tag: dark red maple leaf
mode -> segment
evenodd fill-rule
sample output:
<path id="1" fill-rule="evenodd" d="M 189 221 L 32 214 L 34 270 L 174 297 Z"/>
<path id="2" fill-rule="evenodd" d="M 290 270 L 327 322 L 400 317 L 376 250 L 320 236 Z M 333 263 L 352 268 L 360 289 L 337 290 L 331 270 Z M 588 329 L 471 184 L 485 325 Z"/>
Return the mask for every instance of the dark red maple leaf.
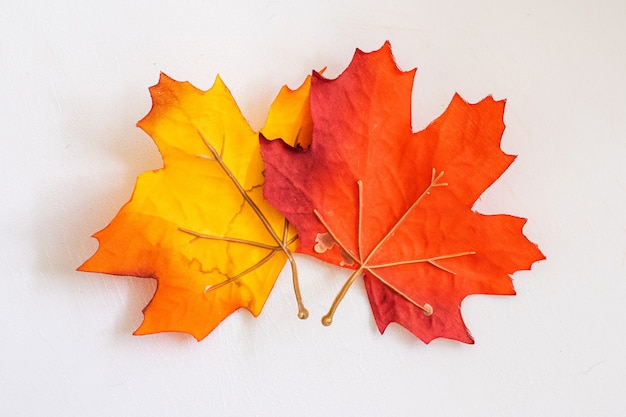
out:
<path id="1" fill-rule="evenodd" d="M 439 336 L 470 343 L 474 341 L 461 318 L 460 303 L 469 294 L 515 294 L 510 274 L 530 267 L 536 261 L 544 258 L 540 250 L 521 233 L 526 219 L 507 215 L 483 215 L 471 209 L 482 192 L 504 172 L 515 158 L 499 149 L 503 126 L 504 103 L 488 97 L 476 104 L 469 104 L 456 94 L 444 113 L 423 131 L 413 134 L 411 127 L 411 95 L 415 70 L 404 72 L 398 70 L 387 42 L 380 50 L 368 53 L 358 50 L 346 71 L 333 81 L 314 73 L 311 87 L 310 104 L 313 126 L 311 146 L 305 150 L 292 148 L 281 141 L 260 140 L 266 178 L 264 195 L 297 229 L 301 242 L 298 251 L 354 270 L 323 319 L 323 324 L 330 324 L 336 308 L 353 282 L 362 274 L 376 323 L 382 333 L 390 322 L 398 322 L 426 343 Z"/>

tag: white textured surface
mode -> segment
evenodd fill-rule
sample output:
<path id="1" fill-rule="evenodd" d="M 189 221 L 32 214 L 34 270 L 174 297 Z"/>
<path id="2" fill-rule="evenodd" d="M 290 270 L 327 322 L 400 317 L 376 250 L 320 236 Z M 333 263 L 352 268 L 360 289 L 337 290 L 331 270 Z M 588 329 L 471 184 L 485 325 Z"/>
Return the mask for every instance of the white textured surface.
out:
<path id="1" fill-rule="evenodd" d="M 485 416 L 616 416 L 625 414 L 626 336 L 626 80 L 626 3 L 618 1 L 572 2 L 560 1 L 395 1 L 178 1 L 120 1 L 85 2 L 7 1 L 0 13 L 0 270 L 0 414 L 8 416 L 270 416 L 326 416 Z M 350 291 L 330 329 L 318 323 L 347 274 L 299 257 L 304 293 L 312 318 L 304 322 L 297 320 L 289 276 L 283 273 L 259 320 L 244 312 L 234 314 L 201 344 L 184 335 L 131 336 L 155 287 L 152 281 L 73 272 L 97 247 L 90 235 L 106 225 L 129 196 L 137 173 L 159 166 L 159 157 L 149 138 L 133 125 L 151 108 L 147 87 L 156 82 L 160 71 L 207 89 L 219 71 L 255 129 L 262 125 L 268 106 L 283 82 L 295 87 L 310 70 L 327 66 L 330 77 L 340 73 L 350 60 L 355 48 L 376 49 L 389 38 L 401 68 L 418 67 L 414 104 L 414 127 L 421 128 L 443 111 L 455 90 L 473 102 L 488 94 L 507 99 L 504 151 L 520 155 L 512 167 L 483 197 L 477 207 L 484 212 L 506 212 L 530 218 L 524 231 L 549 257 L 530 271 L 514 275 L 518 297 L 472 296 L 464 302 L 464 316 L 476 339 L 474 347 L 443 340 L 425 345 L 394 325 L 382 337 L 376 331 L 361 283 Z"/>

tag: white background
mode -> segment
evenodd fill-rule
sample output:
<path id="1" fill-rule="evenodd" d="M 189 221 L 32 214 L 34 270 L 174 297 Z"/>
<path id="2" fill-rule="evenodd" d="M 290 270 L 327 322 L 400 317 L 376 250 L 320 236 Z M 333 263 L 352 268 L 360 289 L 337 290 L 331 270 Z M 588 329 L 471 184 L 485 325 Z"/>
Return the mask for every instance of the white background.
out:
<path id="1" fill-rule="evenodd" d="M 325 416 L 614 416 L 625 415 L 626 315 L 626 3 L 619 1 L 376 1 L 146 1 L 111 0 L 99 2 L 61 1 L 5 1 L 0 12 L 0 332 L 0 414 L 4 416 Z M 477 342 L 472 346 L 441 339 L 426 345 L 395 324 L 381 337 L 375 328 L 362 283 L 355 284 L 340 307 L 333 326 L 325 328 L 318 322 L 348 273 L 300 258 L 303 293 L 313 317 L 306 321 L 297 320 L 288 270 L 283 272 L 259 319 L 238 311 L 200 344 L 188 335 L 166 334 L 138 337 L 130 335 L 143 319 L 141 311 L 156 288 L 152 280 L 74 272 L 75 268 L 95 251 L 97 243 L 89 236 L 106 225 L 129 197 L 137 174 L 160 166 L 159 154 L 150 139 L 134 125 L 150 110 L 149 86 L 156 83 L 160 71 L 207 89 L 219 71 L 254 128 L 262 127 L 270 103 L 284 82 L 295 88 L 310 71 L 328 66 L 326 75 L 336 77 L 348 64 L 356 46 L 369 52 L 388 39 L 401 69 L 417 68 L 414 97 L 414 129 L 421 129 L 442 112 L 456 90 L 471 102 L 490 94 L 507 101 L 503 149 L 520 157 L 475 207 L 487 213 L 504 212 L 530 218 L 524 231 L 548 256 L 530 271 L 514 274 L 517 297 L 471 296 L 463 304 L 464 317 Z"/>

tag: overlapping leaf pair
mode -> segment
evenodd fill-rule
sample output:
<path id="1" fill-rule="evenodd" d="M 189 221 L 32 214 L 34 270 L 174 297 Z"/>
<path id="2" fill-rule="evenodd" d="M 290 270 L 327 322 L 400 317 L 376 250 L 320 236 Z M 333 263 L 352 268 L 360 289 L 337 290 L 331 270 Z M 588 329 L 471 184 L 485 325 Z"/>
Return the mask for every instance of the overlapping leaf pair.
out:
<path id="1" fill-rule="evenodd" d="M 243 307 L 258 316 L 283 266 L 289 260 L 300 318 L 309 315 L 302 302 L 293 250 L 354 270 L 321 322 L 329 325 L 339 303 L 355 280 L 363 276 L 375 320 L 382 333 L 390 322 L 398 322 L 426 343 L 440 336 L 473 343 L 460 314 L 460 302 L 469 294 L 514 294 L 510 273 L 527 268 L 544 256 L 522 233 L 524 219 L 507 215 L 484 215 L 471 210 L 479 195 L 504 172 L 515 158 L 500 151 L 504 104 L 489 97 L 476 104 L 469 104 L 456 95 L 443 115 L 421 132 L 411 132 L 411 100 L 414 71 L 402 72 L 396 66 L 388 42 L 379 50 L 367 54 L 358 50 L 347 70 L 333 81 L 314 72 L 295 92 L 283 87 L 270 109 L 267 122 L 259 134 L 250 128 L 220 77 L 207 92 L 163 76 L 151 90 L 153 108 L 138 124 L 154 139 L 163 158 L 165 168 L 140 175 L 131 199 L 106 228 L 96 234 L 100 248 L 79 270 L 158 279 L 157 291 L 144 312 L 144 321 L 134 334 L 176 331 L 189 333 L 201 340 L 232 312 Z"/>

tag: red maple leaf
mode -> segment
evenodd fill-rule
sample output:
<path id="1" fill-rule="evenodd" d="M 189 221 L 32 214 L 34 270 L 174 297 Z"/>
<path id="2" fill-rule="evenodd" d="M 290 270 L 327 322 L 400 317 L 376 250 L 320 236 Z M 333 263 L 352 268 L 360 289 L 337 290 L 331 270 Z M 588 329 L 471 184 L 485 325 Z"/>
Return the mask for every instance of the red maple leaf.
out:
<path id="1" fill-rule="evenodd" d="M 423 131 L 414 134 L 411 127 L 411 96 L 415 70 L 403 72 L 396 66 L 388 42 L 380 50 L 368 53 L 358 50 L 346 71 L 333 81 L 314 73 L 310 96 L 313 129 L 311 146 L 305 150 L 293 148 L 280 141 L 261 140 L 266 179 L 264 195 L 297 229 L 301 242 L 298 251 L 354 270 L 322 321 L 328 326 L 339 303 L 353 282 L 362 274 L 377 325 L 382 333 L 390 322 L 398 322 L 426 343 L 440 336 L 470 343 L 474 342 L 461 317 L 460 304 L 467 295 L 480 293 L 510 295 L 515 293 L 510 275 L 516 271 L 530 268 L 533 262 L 544 258 L 540 250 L 521 233 L 526 219 L 505 215 L 484 215 L 472 210 L 475 201 L 508 167 L 515 158 L 499 149 L 503 126 L 504 103 L 488 97 L 476 104 L 469 104 L 456 94 L 444 113 Z"/>

